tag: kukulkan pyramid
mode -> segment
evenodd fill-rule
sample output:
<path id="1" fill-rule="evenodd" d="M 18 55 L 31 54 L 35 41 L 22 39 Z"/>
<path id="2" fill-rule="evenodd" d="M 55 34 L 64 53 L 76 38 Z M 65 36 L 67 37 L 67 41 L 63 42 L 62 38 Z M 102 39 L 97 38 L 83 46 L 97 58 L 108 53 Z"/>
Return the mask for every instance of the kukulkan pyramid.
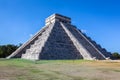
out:
<path id="1" fill-rule="evenodd" d="M 14 52 L 9 56 L 6 58 L 20 58 L 32 60 L 48 60 L 65 59 L 81 59 L 92 60 L 96 59 L 100 60 L 104 60 L 111 57 L 111 53 L 106 51 L 106 50 L 99 45 L 89 37 L 88 37 L 73 25 L 71 23 L 71 18 L 64 16 L 63 16 L 59 14 L 54 14 L 52 15 L 46 19 L 46 23 L 44 27 L 38 32 L 29 40 Z"/>

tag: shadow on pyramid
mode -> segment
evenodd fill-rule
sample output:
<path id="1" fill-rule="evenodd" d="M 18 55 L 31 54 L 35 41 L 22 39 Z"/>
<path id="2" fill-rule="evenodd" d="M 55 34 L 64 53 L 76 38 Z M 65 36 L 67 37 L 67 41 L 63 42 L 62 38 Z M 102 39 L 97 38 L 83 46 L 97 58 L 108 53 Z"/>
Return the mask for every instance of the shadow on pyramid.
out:
<path id="1" fill-rule="evenodd" d="M 6 58 L 20 58 L 32 60 L 53 60 L 70 59 L 78 59 L 95 60 L 95 59 L 102 60 L 109 59 L 111 57 L 111 53 L 106 51 L 107 50 L 103 48 L 94 41 L 89 37 L 88 37 L 74 26 L 71 23 L 71 19 L 69 17 L 63 16 L 59 14 L 54 14 L 52 15 L 46 19 L 46 23 L 45 27 L 44 27 L 29 40 L 14 52 L 9 56 Z"/>

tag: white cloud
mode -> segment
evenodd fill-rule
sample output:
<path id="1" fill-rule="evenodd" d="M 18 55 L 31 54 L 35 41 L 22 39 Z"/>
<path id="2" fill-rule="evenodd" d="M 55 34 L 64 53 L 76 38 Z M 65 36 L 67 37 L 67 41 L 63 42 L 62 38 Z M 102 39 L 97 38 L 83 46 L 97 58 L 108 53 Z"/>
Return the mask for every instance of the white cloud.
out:
<path id="1" fill-rule="evenodd" d="M 32 35 L 34 34 L 29 34 L 30 37 L 34 36 Z"/>
<path id="2" fill-rule="evenodd" d="M 83 33 L 86 33 L 87 31 L 88 30 L 81 29 L 82 34 Z"/>

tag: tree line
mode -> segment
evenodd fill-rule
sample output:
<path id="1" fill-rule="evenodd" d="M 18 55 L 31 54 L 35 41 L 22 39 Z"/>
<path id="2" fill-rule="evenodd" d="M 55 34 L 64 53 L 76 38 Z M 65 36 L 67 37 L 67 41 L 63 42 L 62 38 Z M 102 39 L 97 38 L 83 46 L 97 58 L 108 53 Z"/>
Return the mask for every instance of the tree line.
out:
<path id="1" fill-rule="evenodd" d="M 9 44 L 5 45 L 0 45 L 0 58 L 4 58 L 8 56 L 12 53 L 18 48 L 22 45 L 21 44 L 17 45 Z"/>
<path id="2" fill-rule="evenodd" d="M 117 52 L 116 52 L 112 53 L 113 60 L 114 59 L 120 59 L 120 54 Z"/>

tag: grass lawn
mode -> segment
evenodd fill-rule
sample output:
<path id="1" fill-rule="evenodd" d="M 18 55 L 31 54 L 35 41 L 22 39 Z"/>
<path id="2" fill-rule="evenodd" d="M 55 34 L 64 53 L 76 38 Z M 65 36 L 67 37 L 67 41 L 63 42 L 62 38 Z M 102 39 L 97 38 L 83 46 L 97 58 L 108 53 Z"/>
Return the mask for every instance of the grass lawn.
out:
<path id="1" fill-rule="evenodd" d="M 0 80 L 120 80 L 120 62 L 102 61 L 97 61 L 79 60 L 49 60 L 31 61 L 19 59 L 12 59 L 8 60 L 4 59 L 0 59 Z"/>

